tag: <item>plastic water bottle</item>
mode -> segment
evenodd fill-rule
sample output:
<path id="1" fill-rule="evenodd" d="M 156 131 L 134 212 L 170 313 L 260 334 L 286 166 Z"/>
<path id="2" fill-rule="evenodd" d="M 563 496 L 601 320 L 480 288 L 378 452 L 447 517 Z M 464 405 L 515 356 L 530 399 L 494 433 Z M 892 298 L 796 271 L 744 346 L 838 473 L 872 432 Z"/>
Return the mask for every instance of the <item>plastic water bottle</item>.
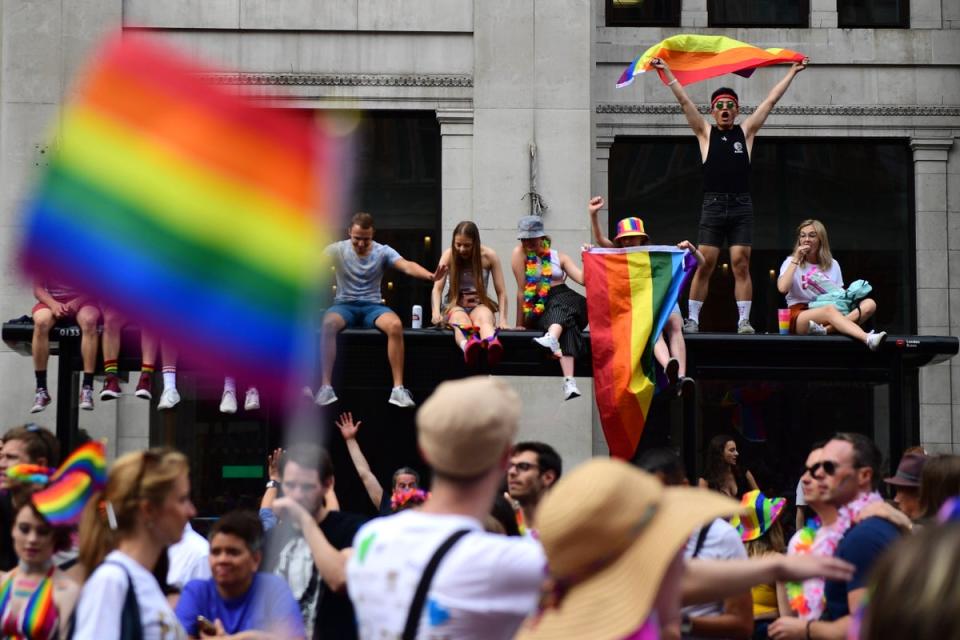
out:
<path id="1" fill-rule="evenodd" d="M 422 305 L 413 305 L 412 311 L 411 328 L 418 329 L 422 328 Z"/>

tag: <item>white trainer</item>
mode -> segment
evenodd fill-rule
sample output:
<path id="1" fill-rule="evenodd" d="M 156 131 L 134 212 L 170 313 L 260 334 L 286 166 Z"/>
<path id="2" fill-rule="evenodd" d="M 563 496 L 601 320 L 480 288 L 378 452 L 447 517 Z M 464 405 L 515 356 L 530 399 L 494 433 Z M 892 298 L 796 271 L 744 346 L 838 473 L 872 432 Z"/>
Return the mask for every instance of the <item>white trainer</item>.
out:
<path id="1" fill-rule="evenodd" d="M 90 411 L 94 410 L 94 393 L 92 387 L 85 387 L 87 386 L 81 388 L 79 404 L 79 408 L 83 410 Z"/>
<path id="2" fill-rule="evenodd" d="M 886 332 L 874 333 L 872 330 L 867 336 L 866 343 L 869 349 L 874 352 L 878 350 L 880 345 L 884 340 L 886 336 Z"/>
<path id="3" fill-rule="evenodd" d="M 808 325 L 808 335 L 827 335 L 827 331 L 826 327 L 816 322 L 811 320 Z"/>
<path id="4" fill-rule="evenodd" d="M 174 387 L 164 388 L 157 406 L 159 410 L 168 410 L 173 408 L 180 402 L 181 398 L 178 390 Z M 221 402 L 221 411 L 223 411 L 223 405 Z"/>
<path id="5" fill-rule="evenodd" d="M 581 394 L 577 386 L 575 379 L 571 377 L 572 378 L 565 378 L 562 387 L 565 400 L 569 400 L 580 396 Z"/>
<path id="6" fill-rule="evenodd" d="M 246 390 L 244 406 L 245 411 L 252 411 L 260 409 L 260 399 L 258 389 L 251 387 Z"/>
<path id="7" fill-rule="evenodd" d="M 416 406 L 416 404 L 412 397 L 411 393 L 403 386 L 393 387 L 388 403 L 404 408 L 410 408 Z"/>
<path id="8" fill-rule="evenodd" d="M 533 341 L 542 347 L 548 349 L 555 358 L 559 358 L 563 356 L 558 340 L 548 333 L 546 333 L 542 336 L 537 338 L 533 338 Z"/>
<path id="9" fill-rule="evenodd" d="M 221 402 L 219 408 L 219 412 L 226 414 L 235 414 L 237 410 L 237 399 L 234 391 L 227 389 L 225 389 L 223 393 Z"/>
<path id="10" fill-rule="evenodd" d="M 331 385 L 323 385 L 318 390 L 315 399 L 315 403 L 319 406 L 326 406 L 335 403 L 338 399 Z"/>

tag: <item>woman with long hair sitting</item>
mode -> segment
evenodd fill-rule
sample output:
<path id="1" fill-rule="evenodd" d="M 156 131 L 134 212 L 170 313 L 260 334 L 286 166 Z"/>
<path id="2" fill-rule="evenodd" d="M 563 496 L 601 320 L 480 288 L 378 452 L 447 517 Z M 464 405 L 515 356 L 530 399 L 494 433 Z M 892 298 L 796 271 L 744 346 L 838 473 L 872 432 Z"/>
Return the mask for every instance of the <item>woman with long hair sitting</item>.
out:
<path id="1" fill-rule="evenodd" d="M 739 454 L 734 438 L 726 434 L 720 434 L 710 440 L 705 456 L 705 465 L 703 477 L 699 478 L 698 485 L 703 488 L 709 488 L 734 498 L 740 499 L 747 491 L 759 489 L 751 471 L 742 469 L 738 464 Z"/>
<path id="2" fill-rule="evenodd" d="M 481 244 L 479 231 L 475 223 L 463 220 L 453 230 L 451 245 L 441 256 L 437 269 L 448 266 L 448 278 L 435 281 L 431 296 L 432 320 L 433 325 L 447 325 L 452 328 L 456 344 L 463 350 L 466 363 L 471 366 L 476 365 L 480 352 L 485 348 L 488 353 L 488 363 L 492 366 L 496 365 L 502 356 L 503 348 L 498 338 L 494 314 L 499 310 L 499 329 L 509 328 L 508 305 L 502 269 L 498 256 L 493 249 Z M 493 301 L 487 294 L 487 287 L 492 276 L 497 302 Z M 446 297 L 442 295 L 445 283 L 447 287 Z"/>
<path id="3" fill-rule="evenodd" d="M 189 465 L 185 455 L 170 449 L 152 449 L 124 454 L 112 465 L 104 491 L 95 493 L 85 508 L 80 527 L 80 560 L 88 576 L 78 601 L 74 637 L 107 640 L 118 638 L 133 625 L 140 625 L 140 636 L 147 640 L 182 639 L 186 636 L 152 572 L 165 549 L 180 539 L 186 524 L 196 513 L 190 497 Z"/>
<path id="4" fill-rule="evenodd" d="M 584 350 L 583 331 L 587 325 L 587 300 L 564 283 L 568 277 L 579 284 L 584 285 L 583 271 L 569 256 L 552 248 L 550 237 L 545 233 L 542 218 L 538 216 L 524 216 L 518 223 L 518 239 L 522 242 L 512 251 L 511 264 L 518 288 L 517 324 L 529 328 L 537 328 L 545 333 L 533 340 L 559 361 L 564 380 L 562 389 L 565 401 L 581 395 L 573 377 L 575 360 Z"/>
<path id="5" fill-rule="evenodd" d="M 28 638 L 32 640 L 48 640 L 66 637 L 67 623 L 81 588 L 53 563 L 54 553 L 70 549 L 71 528 L 64 526 L 53 526 L 41 513 L 32 500 L 39 487 L 21 484 L 13 490 L 14 518 L 12 533 L 14 549 L 19 559 L 19 565 L 5 574 L 0 574 L 0 638 Z"/>
<path id="6" fill-rule="evenodd" d="M 810 308 L 810 304 L 827 291 L 827 287 L 842 288 L 844 284 L 840 264 L 832 257 L 826 228 L 819 220 L 810 219 L 802 221 L 797 229 L 797 237 L 793 251 L 783 262 L 777 282 L 778 291 L 785 296 L 790 312 L 790 332 L 802 335 L 810 334 L 819 335 L 835 332 L 847 335 L 867 345 L 872 351 L 876 351 L 887 333 L 864 332 L 860 325 L 867 321 L 876 311 L 876 303 L 868 297 L 858 301 L 856 307 L 845 316 L 836 306 L 831 304 Z"/>

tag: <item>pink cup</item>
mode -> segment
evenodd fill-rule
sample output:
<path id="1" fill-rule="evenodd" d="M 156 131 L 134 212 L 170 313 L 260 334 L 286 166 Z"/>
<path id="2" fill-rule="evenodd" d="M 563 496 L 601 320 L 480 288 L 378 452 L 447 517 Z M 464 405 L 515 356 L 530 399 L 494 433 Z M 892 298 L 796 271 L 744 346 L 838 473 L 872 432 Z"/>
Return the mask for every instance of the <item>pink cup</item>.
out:
<path id="1" fill-rule="evenodd" d="M 778 309 L 778 315 L 779 333 L 782 335 L 790 335 L 790 316 L 791 314 L 790 309 Z"/>

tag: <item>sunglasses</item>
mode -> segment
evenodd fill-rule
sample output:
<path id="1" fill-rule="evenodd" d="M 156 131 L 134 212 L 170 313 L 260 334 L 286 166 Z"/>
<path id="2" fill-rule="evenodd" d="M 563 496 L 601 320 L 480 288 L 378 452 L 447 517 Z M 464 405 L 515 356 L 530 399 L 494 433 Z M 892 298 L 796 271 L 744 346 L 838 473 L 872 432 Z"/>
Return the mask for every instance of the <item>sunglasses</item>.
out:
<path id="1" fill-rule="evenodd" d="M 824 461 L 822 462 L 818 462 L 805 468 L 805 472 L 810 474 L 810 476 L 815 476 L 818 471 L 822 468 L 825 474 L 830 476 L 834 475 L 838 467 L 837 463 L 832 461 Z"/>
<path id="2" fill-rule="evenodd" d="M 525 472 L 534 469 L 539 468 L 538 464 L 527 462 L 521 461 L 523 462 L 511 463 L 508 468 L 508 471 L 514 468 L 521 472 Z"/>
<path id="3" fill-rule="evenodd" d="M 714 103 L 714 108 L 718 110 L 727 109 L 731 110 L 737 107 L 737 103 L 732 100 L 719 100 Z"/>

